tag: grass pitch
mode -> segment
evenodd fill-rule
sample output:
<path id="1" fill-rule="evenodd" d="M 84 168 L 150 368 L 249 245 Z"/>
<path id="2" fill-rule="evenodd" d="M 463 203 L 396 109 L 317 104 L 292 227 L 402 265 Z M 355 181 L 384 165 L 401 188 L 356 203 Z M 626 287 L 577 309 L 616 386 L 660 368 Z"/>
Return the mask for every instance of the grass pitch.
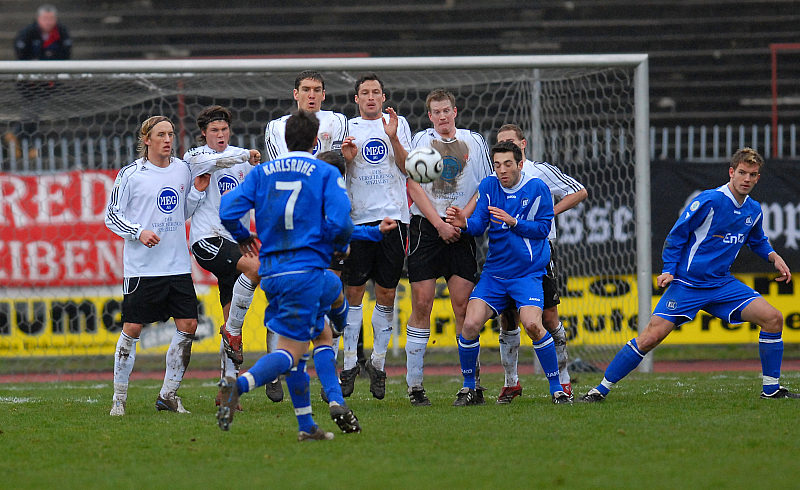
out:
<path id="1" fill-rule="evenodd" d="M 552 406 L 543 377 L 523 376 L 524 395 L 506 407 L 493 404 L 502 381 L 502 375 L 483 375 L 489 402 L 484 406 L 457 408 L 450 406 L 460 385 L 459 377 L 428 377 L 425 384 L 434 406 L 413 408 L 406 399 L 404 378 L 390 376 L 384 401 L 373 400 L 368 391 L 368 380 L 360 378 L 349 402 L 362 423 L 362 434 L 337 434 L 334 442 L 296 443 L 296 422 L 288 399 L 279 405 L 268 402 L 262 390 L 243 396 L 244 413 L 237 414 L 230 432 L 217 429 L 213 400 L 217 390 L 213 381 L 188 380 L 180 390 L 185 405 L 193 414 L 156 413 L 154 403 L 161 383 L 153 381 L 132 382 L 125 418 L 110 418 L 111 383 L 77 383 L 0 385 L 0 487 L 229 488 L 279 487 L 346 488 L 561 487 L 702 488 L 796 487 L 800 400 L 759 400 L 760 375 L 738 373 L 633 375 L 618 386 L 604 403 L 591 405 Z M 314 378 L 311 385 L 315 420 L 327 430 L 336 428 L 319 398 L 319 383 Z M 782 383 L 797 390 L 800 386 L 799 373 L 785 373 Z M 601 375 L 583 375 L 577 391 L 584 393 Z"/>

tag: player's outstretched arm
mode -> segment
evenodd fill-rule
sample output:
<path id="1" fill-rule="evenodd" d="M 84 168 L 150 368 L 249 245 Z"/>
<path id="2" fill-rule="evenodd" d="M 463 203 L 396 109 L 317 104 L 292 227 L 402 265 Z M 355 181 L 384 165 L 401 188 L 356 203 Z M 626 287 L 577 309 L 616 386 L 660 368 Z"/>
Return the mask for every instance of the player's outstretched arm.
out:
<path id="1" fill-rule="evenodd" d="M 791 272 L 788 266 L 785 262 L 777 253 L 773 251 L 769 255 L 769 261 L 773 263 L 776 269 L 780 274 L 780 276 L 776 278 L 776 281 L 784 282 L 791 282 Z"/>
<path id="2" fill-rule="evenodd" d="M 554 205 L 554 215 L 558 215 L 568 210 L 573 208 L 585 200 L 588 196 L 588 191 L 584 188 L 573 193 L 565 195 L 558 203 Z"/>
<path id="3" fill-rule="evenodd" d="M 334 167 L 330 166 L 328 175 L 325 176 L 323 193 L 324 225 L 325 236 L 334 246 L 335 252 L 343 252 L 349 248 L 349 243 L 353 230 L 353 224 L 350 215 L 351 205 L 347 193 L 344 179 Z"/>
<path id="4" fill-rule="evenodd" d="M 249 163 L 253 166 L 259 165 L 261 162 L 261 155 L 259 151 L 254 149 L 250 149 L 249 152 Z"/>

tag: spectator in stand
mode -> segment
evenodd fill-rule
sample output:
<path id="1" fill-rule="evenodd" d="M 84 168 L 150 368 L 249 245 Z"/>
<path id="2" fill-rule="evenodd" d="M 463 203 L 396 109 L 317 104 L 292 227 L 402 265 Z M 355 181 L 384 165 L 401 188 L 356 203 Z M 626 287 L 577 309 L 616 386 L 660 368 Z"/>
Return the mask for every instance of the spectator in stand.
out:
<path id="1" fill-rule="evenodd" d="M 37 16 L 35 22 L 22 29 L 17 35 L 14 45 L 16 55 L 19 60 L 68 60 L 71 55 L 72 41 L 65 26 L 58 22 L 56 6 L 45 4 L 37 8 Z"/>
<path id="2" fill-rule="evenodd" d="M 19 60 L 68 60 L 71 55 L 72 41 L 68 31 L 64 25 L 58 22 L 56 6 L 45 4 L 37 8 L 37 16 L 35 21 L 21 30 L 17 35 L 14 42 L 15 54 Z M 39 110 L 43 100 L 51 95 L 56 84 L 54 81 L 37 82 L 29 81 L 21 81 L 16 85 L 23 98 L 28 102 L 23 109 L 21 116 L 22 121 L 13 125 L 10 131 L 6 132 L 3 137 L 4 143 L 17 159 L 22 158 L 22 147 L 20 139 L 25 136 L 31 137 L 38 128 Z M 29 151 L 29 158 L 34 159 L 38 157 L 38 150 L 32 147 Z"/>

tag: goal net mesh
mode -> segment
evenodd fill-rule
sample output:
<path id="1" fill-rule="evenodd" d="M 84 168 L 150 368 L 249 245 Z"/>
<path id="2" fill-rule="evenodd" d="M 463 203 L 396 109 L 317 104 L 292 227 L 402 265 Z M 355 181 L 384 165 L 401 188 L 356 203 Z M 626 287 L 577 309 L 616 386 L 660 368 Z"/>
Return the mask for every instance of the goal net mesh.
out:
<path id="1" fill-rule="evenodd" d="M 0 358 L 28 361 L 14 364 L 24 370 L 45 369 L 55 356 L 94 358 L 94 362 L 74 361 L 82 369 L 108 369 L 120 327 L 121 277 L 121 240 L 103 227 L 104 204 L 116 171 L 135 158 L 136 133 L 141 122 L 151 115 L 163 114 L 175 121 L 179 137 L 179 155 L 196 145 L 195 115 L 206 106 L 220 103 L 234 112 L 232 145 L 263 150 L 265 124 L 295 108 L 292 92 L 296 71 L 174 74 L 158 73 L 0 75 L 0 242 Z M 453 91 L 458 109 L 457 126 L 482 133 L 491 146 L 502 123 L 521 125 L 529 142 L 528 157 L 550 162 L 585 185 L 590 196 L 582 205 L 557 217 L 558 237 L 555 244 L 562 298 L 559 311 L 571 342 L 571 355 L 595 364 L 607 363 L 619 347 L 634 334 L 637 310 L 634 199 L 634 67 L 610 68 L 562 68 L 467 70 L 385 70 L 378 72 L 386 84 L 387 104 L 407 118 L 413 132 L 429 127 L 424 97 L 435 87 Z M 215 352 L 219 349 L 214 327 L 222 322 L 212 277 L 195 270 L 201 304 L 200 339 L 194 352 Z M 323 71 L 327 96 L 322 108 L 357 116 L 353 84 L 361 71 Z M 453 345 L 454 324 L 445 289 L 440 286 L 432 319 L 433 335 L 446 339 L 438 345 Z M 140 351 L 162 353 L 169 340 L 168 325 L 146 327 Z M 264 344 L 258 299 L 248 314 L 248 324 L 262 330 L 245 339 L 245 350 L 259 350 Z M 397 319 L 402 328 L 410 312 L 410 293 L 405 282 L 400 287 Z M 497 345 L 496 323 L 490 322 L 481 337 L 486 345 Z M 398 328 L 402 346 L 405 329 Z"/>

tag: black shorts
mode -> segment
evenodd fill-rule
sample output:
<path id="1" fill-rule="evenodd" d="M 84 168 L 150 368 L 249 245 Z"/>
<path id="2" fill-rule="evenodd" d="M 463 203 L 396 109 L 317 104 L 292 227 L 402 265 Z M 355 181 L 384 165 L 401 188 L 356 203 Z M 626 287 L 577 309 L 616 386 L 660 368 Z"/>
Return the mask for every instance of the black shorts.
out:
<path id="1" fill-rule="evenodd" d="M 192 245 L 191 249 L 195 258 L 200 266 L 215 275 L 218 281 L 219 296 L 221 305 L 224 306 L 231 302 L 233 288 L 240 273 L 236 267 L 242 256 L 239 246 L 235 242 L 219 237 L 212 237 L 199 240 Z"/>
<path id="2" fill-rule="evenodd" d="M 412 216 L 409 234 L 408 273 L 410 283 L 443 277 L 448 281 L 451 276 L 455 275 L 474 283 L 478 281 L 478 267 L 476 257 L 476 246 L 474 237 L 462 232 L 459 241 L 449 244 L 445 243 L 440 237 L 434 226 L 426 218 L 419 216 Z"/>
<path id="3" fill-rule="evenodd" d="M 144 324 L 168 320 L 170 317 L 180 319 L 198 319 L 198 301 L 190 274 L 177 275 L 150 277 L 130 277 L 124 279 L 123 286 L 122 321 L 126 323 Z"/>
<path id="4" fill-rule="evenodd" d="M 342 278 L 345 285 L 350 286 L 362 286 L 370 279 L 383 288 L 391 289 L 396 288 L 401 276 L 406 255 L 408 234 L 407 225 L 397 221 L 398 226 L 385 235 L 381 241 L 377 242 L 361 240 L 355 240 L 350 242 L 350 253 L 344 263 Z M 374 226 L 378 225 L 381 221 L 376 221 L 365 225 Z"/>
<path id="5" fill-rule="evenodd" d="M 344 268 L 344 261 L 345 260 L 334 257 L 331 261 L 328 268 L 334 271 L 340 272 L 340 276 Z"/>

